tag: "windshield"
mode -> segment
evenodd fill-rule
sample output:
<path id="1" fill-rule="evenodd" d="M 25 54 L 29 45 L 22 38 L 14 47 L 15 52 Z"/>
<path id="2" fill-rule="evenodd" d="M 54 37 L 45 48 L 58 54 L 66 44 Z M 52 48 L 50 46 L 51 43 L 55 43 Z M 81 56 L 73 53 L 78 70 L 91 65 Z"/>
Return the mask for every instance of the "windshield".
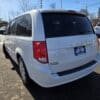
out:
<path id="1" fill-rule="evenodd" d="M 85 16 L 72 14 L 62 13 L 42 13 L 43 22 L 44 26 L 44 30 L 46 35 L 46 37 L 50 38 L 53 37 L 58 37 L 65 36 L 78 35 L 89 34 L 93 33 L 93 30 L 91 25 L 87 17 Z"/>

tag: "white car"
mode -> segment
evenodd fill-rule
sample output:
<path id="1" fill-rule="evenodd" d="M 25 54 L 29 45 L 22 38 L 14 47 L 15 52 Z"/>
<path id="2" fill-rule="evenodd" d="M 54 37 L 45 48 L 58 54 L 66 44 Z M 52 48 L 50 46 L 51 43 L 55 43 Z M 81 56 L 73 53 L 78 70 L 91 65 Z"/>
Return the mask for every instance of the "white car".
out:
<path id="1" fill-rule="evenodd" d="M 28 84 L 30 78 L 31 79 L 39 85 L 43 87 L 52 87 L 68 83 L 86 76 L 92 72 L 93 72 L 98 63 L 96 60 L 97 50 L 97 40 L 96 35 L 95 35 L 91 24 L 87 17 L 84 15 L 74 11 L 58 10 L 33 10 L 28 12 L 27 12 L 17 17 L 10 22 L 7 31 L 7 35 L 5 36 L 5 40 L 3 44 L 3 50 L 6 57 L 11 57 L 19 66 L 21 77 L 23 81 L 23 83 Z"/>
<path id="2" fill-rule="evenodd" d="M 100 37 L 100 23 L 96 23 L 98 24 L 94 27 L 94 30 L 97 36 Z"/>

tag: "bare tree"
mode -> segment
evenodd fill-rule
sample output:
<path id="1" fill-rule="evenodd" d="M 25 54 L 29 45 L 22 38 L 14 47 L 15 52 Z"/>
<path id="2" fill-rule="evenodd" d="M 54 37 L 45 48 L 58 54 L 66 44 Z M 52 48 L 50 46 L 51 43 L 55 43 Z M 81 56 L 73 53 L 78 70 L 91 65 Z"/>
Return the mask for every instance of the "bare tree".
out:
<path id="1" fill-rule="evenodd" d="M 56 3 L 52 3 L 50 6 L 50 8 L 55 9 L 56 9 Z"/>
<path id="2" fill-rule="evenodd" d="M 88 16 L 89 14 L 88 10 L 86 9 L 81 9 L 80 12 Z"/>
<path id="3" fill-rule="evenodd" d="M 25 12 L 31 10 L 32 9 L 36 9 L 36 7 L 37 6 L 33 5 L 32 1 L 34 0 L 18 0 L 19 4 L 19 5 L 21 12 Z"/>
<path id="4" fill-rule="evenodd" d="M 9 21 L 15 17 L 16 16 L 20 14 L 20 12 L 12 10 L 13 11 L 9 11 L 8 13 L 8 17 L 7 15 L 8 18 L 8 22 Z"/>

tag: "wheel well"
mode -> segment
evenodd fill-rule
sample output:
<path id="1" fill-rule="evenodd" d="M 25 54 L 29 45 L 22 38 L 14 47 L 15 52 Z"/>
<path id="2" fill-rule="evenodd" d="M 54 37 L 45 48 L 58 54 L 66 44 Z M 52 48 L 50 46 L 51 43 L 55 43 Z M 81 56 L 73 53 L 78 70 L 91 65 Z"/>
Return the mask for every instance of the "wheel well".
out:
<path id="1" fill-rule="evenodd" d="M 18 62 L 19 58 L 23 58 L 21 56 L 18 52 L 16 55 L 18 64 L 19 62 L 19 60 Z M 23 61 L 25 69 L 27 73 L 28 77 L 29 77 L 29 75 L 26 67 L 24 61 Z M 22 60 L 23 60 L 24 59 L 22 59 Z"/>

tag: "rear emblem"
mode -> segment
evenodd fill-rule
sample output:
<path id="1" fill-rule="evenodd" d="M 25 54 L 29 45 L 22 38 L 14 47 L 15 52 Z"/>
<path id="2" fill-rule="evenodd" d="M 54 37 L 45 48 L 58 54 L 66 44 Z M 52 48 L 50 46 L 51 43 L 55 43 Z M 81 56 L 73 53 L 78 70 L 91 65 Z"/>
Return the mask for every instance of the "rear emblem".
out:
<path id="1" fill-rule="evenodd" d="M 49 64 L 54 65 L 58 65 L 60 63 L 56 62 L 52 62 Z"/>

